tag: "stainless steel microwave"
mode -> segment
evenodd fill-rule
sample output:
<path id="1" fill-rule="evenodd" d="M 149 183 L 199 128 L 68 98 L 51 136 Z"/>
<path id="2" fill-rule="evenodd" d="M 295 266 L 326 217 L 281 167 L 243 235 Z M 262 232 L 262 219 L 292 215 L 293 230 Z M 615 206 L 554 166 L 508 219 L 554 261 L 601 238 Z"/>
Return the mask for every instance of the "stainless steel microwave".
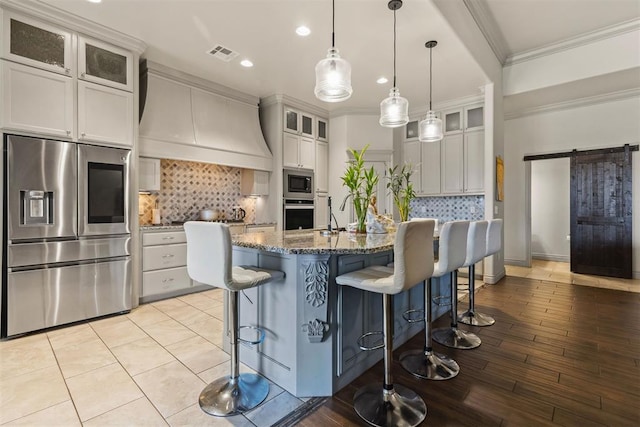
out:
<path id="1" fill-rule="evenodd" d="M 312 170 L 298 169 L 283 169 L 284 195 L 284 199 L 314 199 L 314 173 Z"/>

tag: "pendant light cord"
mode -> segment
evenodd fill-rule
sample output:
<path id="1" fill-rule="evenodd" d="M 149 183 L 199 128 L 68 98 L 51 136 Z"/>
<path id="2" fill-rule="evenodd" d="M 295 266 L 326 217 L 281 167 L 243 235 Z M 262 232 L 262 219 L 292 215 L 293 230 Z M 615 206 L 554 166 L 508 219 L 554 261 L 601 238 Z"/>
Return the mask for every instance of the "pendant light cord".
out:
<path id="1" fill-rule="evenodd" d="M 335 48 L 335 0 L 332 0 L 332 49 Z"/>
<path id="2" fill-rule="evenodd" d="M 431 112 L 432 108 L 432 48 L 429 48 L 430 53 L 429 58 L 429 109 Z"/>
<path id="3" fill-rule="evenodd" d="M 393 12 L 394 20 L 394 35 L 393 66 L 393 86 L 395 89 L 396 85 L 396 11 L 394 8 Z"/>

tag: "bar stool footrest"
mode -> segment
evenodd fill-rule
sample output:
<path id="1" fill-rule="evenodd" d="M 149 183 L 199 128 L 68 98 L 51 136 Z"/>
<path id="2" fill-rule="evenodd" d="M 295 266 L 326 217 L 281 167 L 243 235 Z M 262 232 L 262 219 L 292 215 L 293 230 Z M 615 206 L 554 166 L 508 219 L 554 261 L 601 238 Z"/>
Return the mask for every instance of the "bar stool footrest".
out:
<path id="1" fill-rule="evenodd" d="M 365 342 L 367 338 L 374 336 L 379 336 L 383 337 L 384 336 L 383 332 L 379 331 L 375 331 L 373 332 L 369 332 L 362 335 L 358 338 L 357 343 L 359 348 L 364 351 L 369 351 L 376 350 L 384 348 L 384 340 L 379 344 L 371 346 L 365 346 Z"/>
<path id="2" fill-rule="evenodd" d="M 413 310 L 408 310 L 403 313 L 402 316 L 408 323 L 413 323 L 424 322 L 425 320 L 425 310 L 421 309 L 411 309 Z"/>
<path id="3" fill-rule="evenodd" d="M 434 302 L 437 306 L 442 307 L 451 306 L 452 303 L 451 296 L 437 296 L 432 298 L 433 304 Z"/>
<path id="4" fill-rule="evenodd" d="M 238 341 L 247 344 L 251 345 L 255 345 L 259 344 L 263 342 L 265 338 L 265 333 L 263 329 L 253 326 L 240 326 L 238 332 Z M 240 336 L 242 329 L 246 330 L 249 329 L 255 331 L 256 337 L 254 340 L 243 338 Z"/>

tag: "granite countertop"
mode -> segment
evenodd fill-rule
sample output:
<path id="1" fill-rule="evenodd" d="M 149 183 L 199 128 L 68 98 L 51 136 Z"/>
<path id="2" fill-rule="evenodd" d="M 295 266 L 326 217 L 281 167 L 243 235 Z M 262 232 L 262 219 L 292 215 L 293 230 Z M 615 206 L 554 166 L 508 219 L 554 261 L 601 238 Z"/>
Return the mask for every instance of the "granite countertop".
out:
<path id="1" fill-rule="evenodd" d="M 155 230 L 180 230 L 184 229 L 183 224 L 175 223 L 173 224 L 157 224 L 159 225 L 150 224 L 140 225 L 140 230 L 144 231 Z M 227 221 L 226 224 L 231 225 L 242 225 L 250 227 L 255 226 L 275 226 L 275 223 L 259 223 L 261 224 L 253 223 L 247 223 L 240 221 Z"/>
<path id="2" fill-rule="evenodd" d="M 284 254 L 363 254 L 381 252 L 393 249 L 395 233 L 381 234 L 369 234 L 365 235 L 343 232 L 329 236 L 323 236 L 318 230 L 296 230 L 294 231 L 282 231 L 244 234 L 232 236 L 232 242 L 234 246 L 250 248 Z"/>

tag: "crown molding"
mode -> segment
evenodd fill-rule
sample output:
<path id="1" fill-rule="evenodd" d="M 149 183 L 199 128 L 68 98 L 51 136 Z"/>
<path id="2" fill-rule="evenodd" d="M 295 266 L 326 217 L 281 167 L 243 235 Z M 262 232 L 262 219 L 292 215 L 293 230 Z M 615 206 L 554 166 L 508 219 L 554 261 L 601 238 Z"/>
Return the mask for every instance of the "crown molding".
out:
<path id="1" fill-rule="evenodd" d="M 626 90 L 613 92 L 605 94 L 587 97 L 543 106 L 524 109 L 513 111 L 514 112 L 505 113 L 504 118 L 506 120 L 510 120 L 522 117 L 538 114 L 564 110 L 582 107 L 621 100 L 636 97 L 640 97 L 640 88 L 636 88 Z"/>
<path id="2" fill-rule="evenodd" d="M 379 115 L 380 113 L 379 108 L 372 108 L 368 107 L 354 108 L 344 107 L 332 111 L 330 114 L 331 119 L 343 116 L 350 115 L 350 116 L 357 115 Z"/>
<path id="3" fill-rule="evenodd" d="M 283 94 L 274 94 L 260 99 L 260 106 L 265 107 L 276 104 L 284 104 L 291 107 L 300 109 L 307 113 L 317 115 L 323 117 L 329 117 L 330 114 L 328 110 L 323 109 L 307 102 L 299 100 L 290 96 Z"/>
<path id="4" fill-rule="evenodd" d="M 145 51 L 147 46 L 143 41 L 99 24 L 80 17 L 36 0 L 0 0 L 0 7 L 15 12 L 24 14 L 47 21 L 68 29 L 132 51 L 139 55 Z"/>
<path id="5" fill-rule="evenodd" d="M 627 33 L 640 30 L 640 19 L 634 19 L 632 20 L 606 27 L 590 32 L 585 33 L 579 36 L 568 39 L 542 47 L 526 51 L 509 56 L 504 63 L 504 66 L 517 64 L 564 51 L 593 43 Z"/>
<path id="6" fill-rule="evenodd" d="M 491 13 L 485 0 L 463 0 L 466 7 L 490 46 L 499 62 L 504 65 L 509 53 L 509 48 L 497 22 Z"/>

